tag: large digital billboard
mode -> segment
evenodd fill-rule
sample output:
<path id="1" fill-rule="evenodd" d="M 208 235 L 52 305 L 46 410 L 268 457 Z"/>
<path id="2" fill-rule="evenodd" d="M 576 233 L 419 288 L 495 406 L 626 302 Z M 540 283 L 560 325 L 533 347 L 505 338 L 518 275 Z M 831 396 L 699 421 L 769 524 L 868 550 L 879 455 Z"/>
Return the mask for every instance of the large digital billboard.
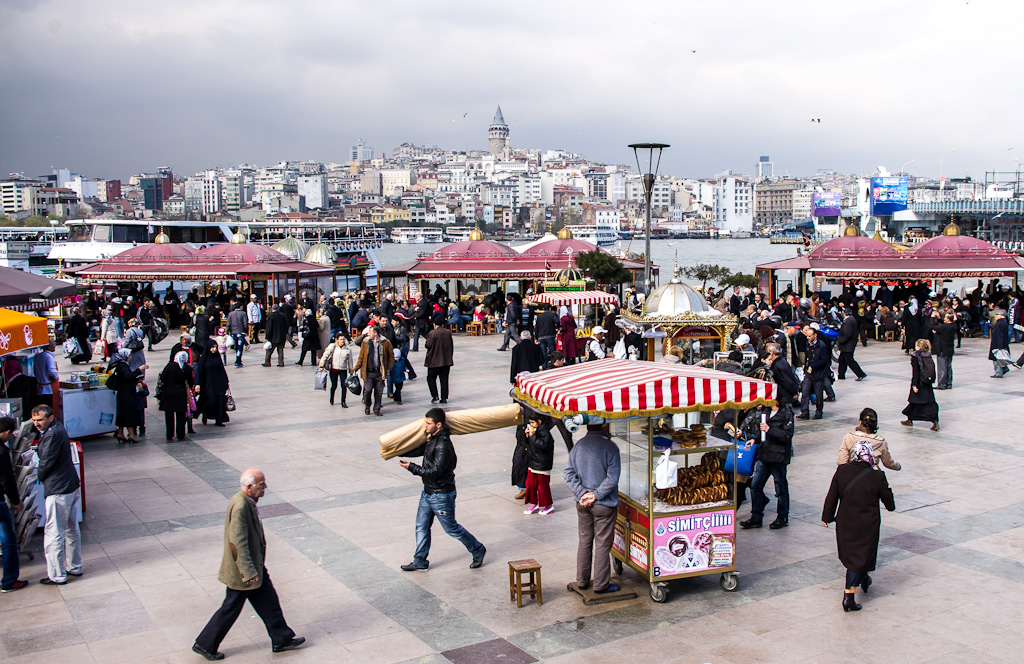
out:
<path id="1" fill-rule="evenodd" d="M 812 195 L 812 216 L 820 217 L 825 216 L 837 216 L 841 215 L 841 192 L 823 192 L 815 191 Z"/>
<path id="2" fill-rule="evenodd" d="M 904 177 L 873 177 L 871 181 L 872 195 L 872 215 L 890 215 L 895 212 L 907 209 L 908 193 L 908 179 Z"/>

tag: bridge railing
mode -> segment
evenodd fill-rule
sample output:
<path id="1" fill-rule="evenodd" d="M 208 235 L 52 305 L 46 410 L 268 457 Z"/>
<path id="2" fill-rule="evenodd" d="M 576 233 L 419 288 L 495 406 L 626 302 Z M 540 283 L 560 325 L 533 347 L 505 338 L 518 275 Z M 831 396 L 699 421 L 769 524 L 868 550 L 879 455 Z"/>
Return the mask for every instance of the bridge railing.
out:
<path id="1" fill-rule="evenodd" d="M 957 201 L 918 203 L 912 203 L 907 207 L 912 211 L 921 213 L 988 214 L 994 215 L 998 214 L 1019 215 L 1024 214 L 1024 200 L 963 200 Z"/>

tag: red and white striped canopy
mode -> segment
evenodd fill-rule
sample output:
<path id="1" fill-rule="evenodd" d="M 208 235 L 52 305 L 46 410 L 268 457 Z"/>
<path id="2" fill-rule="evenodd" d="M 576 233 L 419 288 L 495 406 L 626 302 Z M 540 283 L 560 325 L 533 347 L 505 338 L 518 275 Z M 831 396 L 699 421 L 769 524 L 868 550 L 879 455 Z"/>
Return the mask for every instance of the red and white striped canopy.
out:
<path id="1" fill-rule="evenodd" d="M 601 303 L 618 304 L 619 300 L 616 295 L 600 291 L 568 291 L 562 292 L 556 291 L 532 295 L 526 298 L 527 303 L 546 303 L 556 306 L 570 306 L 580 304 L 596 304 Z"/>
<path id="2" fill-rule="evenodd" d="M 716 410 L 739 407 L 746 408 L 774 401 L 776 387 L 773 383 L 724 372 L 678 364 L 667 364 L 609 358 L 516 377 L 515 396 L 533 407 L 558 417 L 586 413 L 613 419 L 632 417 L 647 417 L 700 410 Z"/>

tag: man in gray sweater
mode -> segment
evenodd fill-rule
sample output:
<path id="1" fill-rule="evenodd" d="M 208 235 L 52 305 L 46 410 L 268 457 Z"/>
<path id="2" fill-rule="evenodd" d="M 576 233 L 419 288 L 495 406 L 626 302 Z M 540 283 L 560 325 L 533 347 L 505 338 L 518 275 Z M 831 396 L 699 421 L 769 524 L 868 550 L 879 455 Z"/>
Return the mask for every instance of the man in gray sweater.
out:
<path id="1" fill-rule="evenodd" d="M 588 434 L 573 446 L 563 473 L 565 481 L 575 496 L 578 519 L 577 586 L 584 589 L 591 585 L 591 569 L 593 565 L 593 586 L 596 593 L 616 592 L 619 588 L 610 582 L 611 575 L 610 556 L 618 505 L 618 483 L 620 472 L 620 451 L 607 434 L 606 425 L 587 425 Z"/>

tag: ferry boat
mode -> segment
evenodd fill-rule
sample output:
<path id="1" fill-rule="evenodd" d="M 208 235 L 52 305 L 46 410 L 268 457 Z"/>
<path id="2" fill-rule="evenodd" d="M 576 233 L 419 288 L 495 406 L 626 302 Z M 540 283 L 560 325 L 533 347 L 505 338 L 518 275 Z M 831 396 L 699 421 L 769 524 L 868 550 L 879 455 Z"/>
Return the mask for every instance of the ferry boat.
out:
<path id="1" fill-rule="evenodd" d="M 473 231 L 475 227 L 467 226 L 449 226 L 444 229 L 444 236 L 447 241 L 452 242 L 465 241 L 469 239 L 469 235 Z"/>
<path id="2" fill-rule="evenodd" d="M 600 246 L 605 246 L 614 244 L 620 239 L 617 228 L 610 225 L 570 225 L 566 226 L 572 233 L 574 238 Z"/>
<path id="3" fill-rule="evenodd" d="M 57 261 L 49 259 L 49 253 L 53 243 L 66 241 L 68 237 L 68 229 L 62 225 L 43 227 L 0 227 L 0 254 L 10 266 L 24 265 L 26 271 L 51 277 L 56 271 Z"/>
<path id="4" fill-rule="evenodd" d="M 271 217 L 263 220 L 244 222 L 240 226 L 247 230 L 250 242 L 271 245 L 290 236 L 310 244 L 323 243 L 335 250 L 338 263 L 346 263 L 363 258 L 369 263 L 366 273 L 368 286 L 376 283 L 376 272 L 382 266 L 374 251 L 382 247 L 386 239 L 386 230 L 371 223 L 343 220 L 339 218 L 315 219 L 311 217 L 289 218 Z"/>
<path id="5" fill-rule="evenodd" d="M 393 228 L 390 235 L 392 242 L 403 244 L 441 243 L 443 240 L 443 234 L 442 230 L 437 228 L 415 227 L 403 227 L 401 228 Z"/>
<path id="6" fill-rule="evenodd" d="M 49 260 L 63 261 L 66 266 L 73 266 L 97 261 L 109 258 L 138 245 L 152 243 L 161 230 L 168 235 L 172 243 L 187 244 L 198 249 L 217 243 L 229 242 L 235 230 L 234 225 L 226 222 L 152 220 L 108 218 L 66 220 L 67 240 L 53 242 L 48 253 Z"/>

